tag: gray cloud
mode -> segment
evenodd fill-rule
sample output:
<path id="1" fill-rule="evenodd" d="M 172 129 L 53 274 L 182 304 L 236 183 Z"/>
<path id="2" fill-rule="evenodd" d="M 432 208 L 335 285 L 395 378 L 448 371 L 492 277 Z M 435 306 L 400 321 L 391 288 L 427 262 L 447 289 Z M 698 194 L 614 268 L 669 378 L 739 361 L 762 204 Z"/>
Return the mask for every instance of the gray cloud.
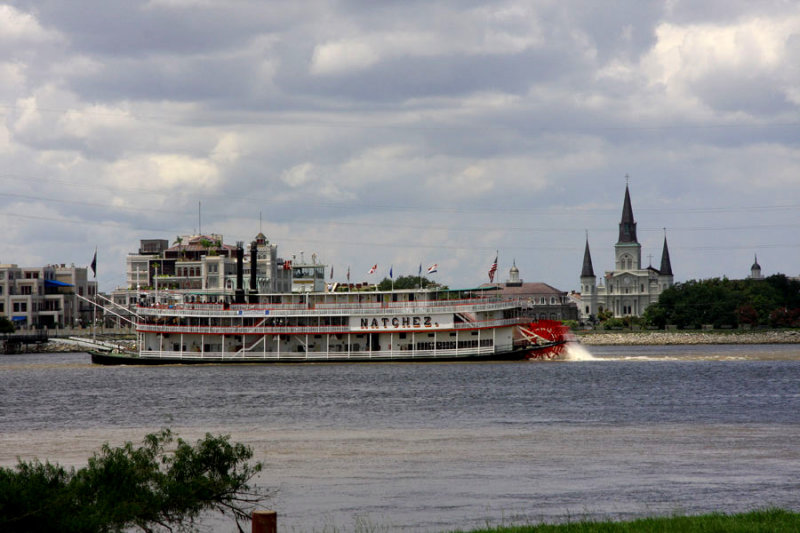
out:
<path id="1" fill-rule="evenodd" d="M 395 265 L 395 272 L 415 272 L 419 263 L 438 262 L 441 280 L 455 286 L 479 283 L 498 249 L 503 274 L 515 258 L 525 280 L 545 281 L 565 290 L 576 288 L 587 228 L 596 270 L 610 269 L 627 173 L 644 251 L 658 265 L 665 226 L 677 279 L 747 275 L 754 251 L 766 271 L 800 275 L 800 250 L 796 243 L 800 166 L 796 118 L 800 97 L 800 8 L 784 2 L 557 2 L 236 2 L 223 4 L 202 0 L 154 0 L 147 2 L 84 2 L 13 2 L 0 10 L 0 184 L 0 222 L 7 228 L 0 261 L 33 264 L 44 262 L 88 263 L 95 245 L 101 250 L 100 288 L 107 290 L 124 282 L 124 254 L 136 249 L 139 239 L 196 232 L 202 204 L 202 230 L 224 233 L 228 241 L 249 240 L 262 227 L 285 255 L 312 250 L 343 273 L 348 263 L 356 273 L 375 263 Z"/>

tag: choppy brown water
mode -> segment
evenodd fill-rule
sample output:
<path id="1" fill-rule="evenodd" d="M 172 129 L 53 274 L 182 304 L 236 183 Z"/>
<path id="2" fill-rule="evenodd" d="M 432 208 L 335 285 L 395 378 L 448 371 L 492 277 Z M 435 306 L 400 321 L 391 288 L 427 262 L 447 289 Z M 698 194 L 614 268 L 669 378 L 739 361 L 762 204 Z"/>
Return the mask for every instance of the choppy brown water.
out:
<path id="1" fill-rule="evenodd" d="M 773 505 L 800 510 L 800 353 L 792 346 L 596 347 L 576 361 L 549 363 L 406 365 L 336 365 L 227 367 L 107 368 L 90 366 L 85 353 L 0 357 L 0 464 L 13 465 L 17 456 L 46 458 L 77 467 L 104 442 L 139 441 L 146 432 L 168 426 L 190 440 L 209 432 L 231 434 L 234 439 L 249 444 L 267 467 L 258 482 L 279 492 L 268 505 L 278 511 L 282 531 L 438 531 L 512 523 L 520 524 L 580 517 L 610 518 L 717 510 L 732 512 Z M 212 517 L 205 523 L 208 531 L 233 531 L 231 526 Z"/>

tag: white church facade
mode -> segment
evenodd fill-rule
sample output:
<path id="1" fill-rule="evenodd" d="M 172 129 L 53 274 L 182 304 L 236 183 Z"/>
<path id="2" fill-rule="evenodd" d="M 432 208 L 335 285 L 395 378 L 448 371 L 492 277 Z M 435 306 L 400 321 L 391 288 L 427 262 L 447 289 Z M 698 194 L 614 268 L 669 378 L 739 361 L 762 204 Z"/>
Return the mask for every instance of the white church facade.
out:
<path id="1" fill-rule="evenodd" d="M 633 214 L 629 190 L 626 184 L 622 216 L 619 226 L 619 236 L 615 248 L 615 261 L 614 270 L 606 271 L 600 286 L 594 273 L 587 236 L 580 281 L 580 316 L 582 320 L 594 320 L 600 312 L 609 311 L 615 317 L 623 317 L 627 316 L 640 317 L 649 305 L 658 301 L 659 295 L 674 284 L 674 278 L 665 234 L 660 266 L 659 270 L 651 266 L 643 268 L 642 263 L 641 244 L 637 241 L 636 224 Z"/>

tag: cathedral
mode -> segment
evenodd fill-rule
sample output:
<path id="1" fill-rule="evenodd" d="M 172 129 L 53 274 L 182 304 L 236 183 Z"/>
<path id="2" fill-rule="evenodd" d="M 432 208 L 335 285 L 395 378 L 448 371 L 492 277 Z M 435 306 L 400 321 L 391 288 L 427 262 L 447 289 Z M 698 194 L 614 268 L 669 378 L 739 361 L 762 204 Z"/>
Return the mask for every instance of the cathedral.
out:
<path id="1" fill-rule="evenodd" d="M 661 292 L 673 285 L 674 280 L 665 233 L 660 269 L 656 269 L 652 265 L 642 268 L 641 253 L 641 244 L 637 241 L 636 228 L 628 186 L 626 185 L 622 216 L 619 225 L 619 236 L 615 248 L 615 270 L 607 271 L 599 286 L 593 268 L 587 234 L 584 256 L 580 279 L 581 291 L 579 307 L 581 320 L 595 320 L 601 311 L 610 311 L 614 317 L 634 316 L 639 318 L 651 303 L 657 302 Z"/>

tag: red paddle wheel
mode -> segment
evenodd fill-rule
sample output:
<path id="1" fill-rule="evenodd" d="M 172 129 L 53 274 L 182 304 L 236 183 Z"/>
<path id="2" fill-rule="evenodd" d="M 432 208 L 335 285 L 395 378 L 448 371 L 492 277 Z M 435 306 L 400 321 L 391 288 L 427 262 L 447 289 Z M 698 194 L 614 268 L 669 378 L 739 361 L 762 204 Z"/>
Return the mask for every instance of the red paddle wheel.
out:
<path id="1" fill-rule="evenodd" d="M 576 339 L 568 326 L 563 325 L 560 321 L 552 320 L 538 320 L 518 326 L 519 337 L 518 342 L 528 348 L 527 359 L 554 359 L 563 353 L 566 349 L 566 343 Z"/>

